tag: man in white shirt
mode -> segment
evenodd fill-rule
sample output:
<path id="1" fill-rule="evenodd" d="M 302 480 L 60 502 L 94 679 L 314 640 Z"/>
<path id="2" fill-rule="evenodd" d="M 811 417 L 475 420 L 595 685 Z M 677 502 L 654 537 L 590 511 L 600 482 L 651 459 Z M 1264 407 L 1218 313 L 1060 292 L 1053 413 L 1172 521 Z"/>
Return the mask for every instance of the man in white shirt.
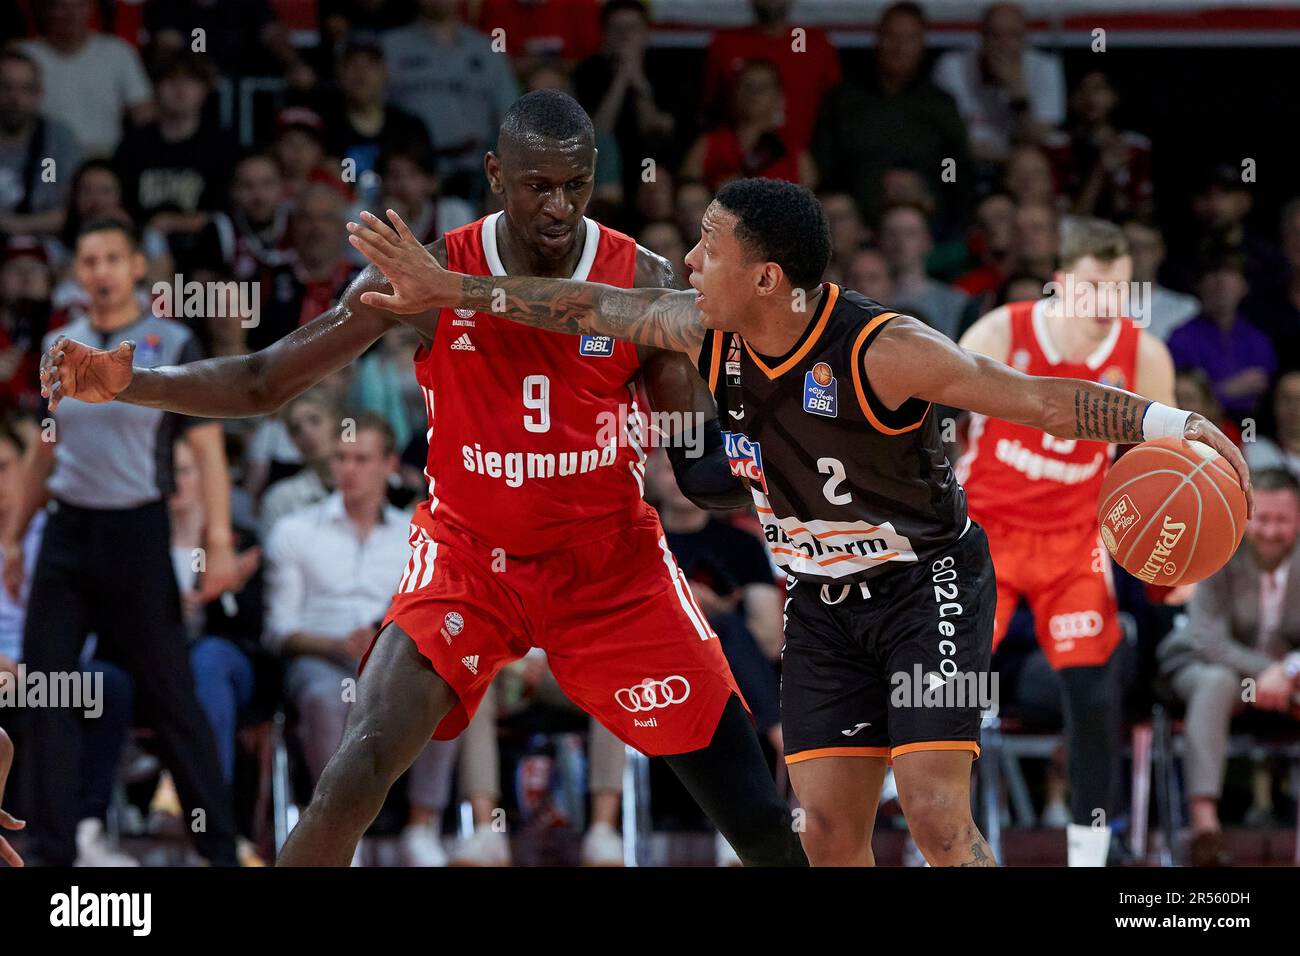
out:
<path id="1" fill-rule="evenodd" d="M 970 135 L 972 151 L 977 159 L 992 162 L 1005 162 L 1013 143 L 1039 143 L 1046 131 L 1064 121 L 1066 93 L 1063 68 L 1059 57 L 1029 49 L 1026 42 L 1026 26 L 1022 12 L 1015 3 L 996 3 L 987 8 L 981 23 L 981 44 L 976 50 L 951 51 L 938 58 L 933 75 L 935 84 L 953 96 Z"/>
<path id="2" fill-rule="evenodd" d="M 1227 740 L 1232 716 L 1249 706 L 1265 711 L 1300 714 L 1300 547 L 1300 483 L 1291 473 L 1275 468 L 1254 474 L 1255 512 L 1246 530 L 1246 542 L 1223 569 L 1195 587 L 1185 628 L 1168 638 L 1159 649 L 1162 666 L 1177 694 L 1186 702 L 1187 779 L 1193 831 L 1191 853 L 1193 865 L 1226 865 L 1217 807 L 1222 788 Z"/>
<path id="3" fill-rule="evenodd" d="M 40 65 L 43 87 L 42 113 L 59 118 L 73 129 L 86 157 L 111 156 L 122 135 L 124 118 L 139 126 L 153 117 L 152 89 L 138 54 L 130 45 L 118 38 L 89 30 L 90 0 L 48 0 L 41 17 L 42 37 L 22 43 L 21 49 Z M 70 176 L 72 171 L 60 172 L 60 176 Z"/>
<path id="4" fill-rule="evenodd" d="M 398 464 L 391 427 L 378 414 L 363 412 L 344 420 L 344 430 L 333 456 L 332 473 L 336 490 L 322 501 L 283 517 L 273 528 L 267 546 L 268 573 L 266 645 L 289 659 L 286 690 L 299 714 L 298 732 L 313 780 L 317 780 L 342 738 L 356 679 L 358 661 L 376 633 L 409 556 L 409 516 L 386 503 L 386 487 Z M 407 861 L 415 865 L 442 865 L 446 860 L 436 831 L 446 799 L 456 742 L 432 741 L 411 769 L 407 787 L 413 813 L 402 842 Z"/>

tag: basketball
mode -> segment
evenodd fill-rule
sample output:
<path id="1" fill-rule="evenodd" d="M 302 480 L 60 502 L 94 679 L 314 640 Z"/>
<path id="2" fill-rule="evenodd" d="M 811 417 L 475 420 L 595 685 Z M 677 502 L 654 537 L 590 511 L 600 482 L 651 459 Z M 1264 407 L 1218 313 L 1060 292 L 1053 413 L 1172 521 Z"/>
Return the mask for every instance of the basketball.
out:
<path id="1" fill-rule="evenodd" d="M 1098 503 L 1102 542 L 1115 560 L 1128 571 L 1147 583 L 1164 586 L 1195 583 L 1211 576 L 1229 560 L 1242 540 L 1246 523 L 1247 504 L 1236 473 L 1226 460 L 1206 444 L 1178 438 L 1163 438 L 1143 443 L 1121 457 L 1107 474 Z"/>

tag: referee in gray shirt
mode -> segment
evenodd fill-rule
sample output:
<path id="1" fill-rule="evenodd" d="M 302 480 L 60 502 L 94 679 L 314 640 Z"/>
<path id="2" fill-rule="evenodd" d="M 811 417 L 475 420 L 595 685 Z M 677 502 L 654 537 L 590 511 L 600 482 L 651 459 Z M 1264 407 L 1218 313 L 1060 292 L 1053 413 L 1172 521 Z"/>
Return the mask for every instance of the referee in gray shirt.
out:
<path id="1" fill-rule="evenodd" d="M 50 512 L 34 570 L 24 634 L 24 655 L 28 670 L 51 674 L 75 672 L 88 633 L 99 635 L 98 653 L 124 667 L 133 678 L 137 710 L 154 728 L 164 765 L 170 770 L 198 850 L 213 864 L 236 864 L 232 797 L 224 785 L 213 734 L 196 698 L 170 547 L 166 498 L 173 489 L 172 444 L 184 428 L 198 463 L 209 521 L 204 544 L 203 597 L 215 597 L 234 580 L 235 570 L 229 515 L 229 482 L 221 424 L 123 403 L 92 404 L 69 399 L 54 403 L 52 435 L 48 426 L 25 460 L 22 498 L 3 534 L 7 589 L 21 586 L 23 533 L 36 510 L 44 504 Z M 61 336 L 103 349 L 134 342 L 134 364 L 147 367 L 180 364 L 201 358 L 198 342 L 183 324 L 145 312 L 136 296 L 136 285 L 144 277 L 145 261 L 131 226 L 110 220 L 89 223 L 78 237 L 73 264 L 77 282 L 91 296 L 86 316 L 46 336 L 45 348 Z M 32 785 L 28 833 L 31 863 L 71 865 L 74 861 L 79 792 L 79 712 L 67 706 L 28 709 L 29 771 L 23 775 Z"/>

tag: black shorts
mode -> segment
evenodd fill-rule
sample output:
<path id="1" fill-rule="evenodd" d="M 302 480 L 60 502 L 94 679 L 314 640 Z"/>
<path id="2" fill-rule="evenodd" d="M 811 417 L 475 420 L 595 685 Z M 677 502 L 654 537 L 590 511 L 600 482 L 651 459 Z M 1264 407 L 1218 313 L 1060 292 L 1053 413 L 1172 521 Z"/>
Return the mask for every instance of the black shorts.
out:
<path id="1" fill-rule="evenodd" d="M 785 645 L 782 658 L 781 710 L 787 764 L 822 756 L 866 756 L 891 758 L 917 750 L 970 750 L 978 757 L 981 711 L 996 706 L 996 684 L 989 670 L 996 603 L 994 571 L 984 531 L 972 521 L 965 533 L 947 548 L 859 585 L 819 585 L 802 581 L 791 588 L 786 606 Z"/>

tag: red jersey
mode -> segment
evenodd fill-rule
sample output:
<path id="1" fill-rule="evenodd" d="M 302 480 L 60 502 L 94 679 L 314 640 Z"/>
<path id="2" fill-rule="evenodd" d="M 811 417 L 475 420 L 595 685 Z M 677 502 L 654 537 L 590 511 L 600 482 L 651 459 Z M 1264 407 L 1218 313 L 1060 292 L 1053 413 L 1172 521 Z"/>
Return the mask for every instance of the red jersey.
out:
<path id="1" fill-rule="evenodd" d="M 438 540 L 449 531 L 517 556 L 567 548 L 626 528 L 650 509 L 642 500 L 645 453 L 635 389 L 639 360 L 635 345 L 603 336 L 562 334 L 528 327 L 489 313 L 441 309 L 432 346 L 421 345 L 415 356 L 416 377 L 424 392 L 429 421 L 426 475 L 431 497 L 419 506 L 412 522 Z M 634 284 L 636 245 L 633 239 L 586 219 L 586 241 L 573 278 L 630 288 Z M 448 269 L 474 275 L 506 275 L 495 245 L 498 212 L 445 234 Z"/>
<path id="2" fill-rule="evenodd" d="M 1113 456 L 1113 446 L 1103 442 L 1057 438 L 1035 428 L 973 414 L 966 451 L 958 463 L 957 474 L 966 491 L 969 515 L 981 523 L 990 522 L 1031 530 L 1047 530 L 1095 523 L 1100 487 Z M 1129 318 L 1116 321 L 1107 337 L 1084 362 L 1064 362 L 1047 337 L 1046 300 L 1010 304 L 1011 339 L 1008 364 L 1027 374 L 1084 379 L 1131 390 L 1135 382 L 1140 329 Z"/>

